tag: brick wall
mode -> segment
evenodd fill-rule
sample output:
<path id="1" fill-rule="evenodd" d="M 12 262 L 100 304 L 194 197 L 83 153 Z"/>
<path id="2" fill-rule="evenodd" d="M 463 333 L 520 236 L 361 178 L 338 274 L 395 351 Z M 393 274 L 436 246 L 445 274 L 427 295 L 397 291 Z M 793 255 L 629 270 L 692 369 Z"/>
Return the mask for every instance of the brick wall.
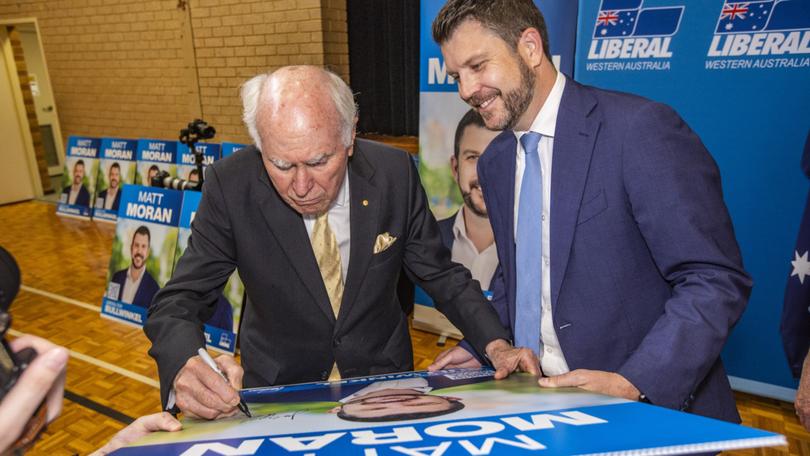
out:
<path id="1" fill-rule="evenodd" d="M 241 105 L 238 95 L 239 84 L 256 74 L 289 64 L 308 64 L 327 65 L 347 80 L 349 74 L 345 0 L 0 0 L 0 20 L 37 17 L 63 135 L 175 138 L 180 128 L 193 118 L 201 116 L 218 129 L 217 141 L 247 142 L 248 138 L 241 123 Z"/>

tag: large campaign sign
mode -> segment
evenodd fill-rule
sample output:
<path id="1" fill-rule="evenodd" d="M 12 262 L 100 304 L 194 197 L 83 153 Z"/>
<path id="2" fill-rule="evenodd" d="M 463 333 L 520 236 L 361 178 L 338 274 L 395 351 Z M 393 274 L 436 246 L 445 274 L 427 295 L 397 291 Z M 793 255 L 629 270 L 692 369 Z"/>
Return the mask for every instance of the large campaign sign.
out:
<path id="1" fill-rule="evenodd" d="M 437 372 L 411 372 L 326 382 L 243 390 L 241 394 L 253 416 L 211 421 L 184 420 L 181 432 L 154 433 L 113 455 L 195 455 L 218 454 L 260 455 L 356 455 L 360 456 L 405 455 L 467 455 L 563 454 L 662 455 L 707 452 L 787 444 L 781 435 L 641 403 L 596 394 L 577 389 L 540 389 L 531 375 L 518 373 L 505 380 L 494 381 L 492 369 L 457 369 Z"/>
<path id="2" fill-rule="evenodd" d="M 186 144 L 177 141 L 176 176 L 189 182 L 196 183 L 200 181 L 198 174 L 199 172 L 197 168 L 195 155 Z M 210 143 L 196 143 L 195 150 L 203 156 L 203 172 L 206 167 L 220 158 L 220 144 Z"/>
<path id="3" fill-rule="evenodd" d="M 720 167 L 725 200 L 730 211 L 747 270 L 753 275 L 754 286 L 748 308 L 733 332 L 722 356 L 735 388 L 792 401 L 795 384 L 784 358 L 778 328 L 785 281 L 795 260 L 794 247 L 808 184 L 798 167 L 810 122 L 810 0 L 731 1 L 641 0 L 580 0 L 575 76 L 581 82 L 605 88 L 635 93 L 673 106 L 703 141 Z"/>
<path id="4" fill-rule="evenodd" d="M 177 177 L 177 142 L 152 139 L 138 139 L 137 156 L 137 163 L 135 184 L 145 186 L 151 186 L 153 177 L 164 171 L 168 173 L 170 177 Z"/>
<path id="5" fill-rule="evenodd" d="M 423 0 L 420 4 L 420 113 L 418 166 L 421 180 L 429 200 L 430 207 L 437 219 L 445 219 L 454 215 L 462 204 L 462 197 L 451 170 L 451 159 L 453 155 L 456 129 L 461 119 L 471 107 L 460 99 L 456 82 L 448 74 L 440 48 L 432 39 L 432 23 L 446 0 Z M 550 48 L 554 65 L 565 74 L 572 75 L 577 13 L 577 3 L 572 1 L 534 0 L 544 15 L 549 34 Z M 458 336 L 459 332 L 449 321 L 434 308 L 432 300 L 422 291 L 417 288 L 414 315 L 414 327 L 444 335 Z"/>
<path id="6" fill-rule="evenodd" d="M 244 286 L 239 277 L 238 272 L 234 271 L 226 282 L 222 291 L 217 300 L 213 314 L 204 324 L 204 335 L 208 346 L 215 350 L 234 354 L 236 346 L 236 337 L 244 296 Z M 192 235 L 191 225 L 196 214 L 201 198 L 201 193 L 196 191 L 185 191 L 180 215 L 177 247 L 175 254 L 175 265 L 187 248 Z"/>
<path id="7" fill-rule="evenodd" d="M 68 141 L 65 164 L 61 182 L 61 188 L 57 208 L 57 214 L 74 217 L 90 219 L 99 163 L 98 159 L 100 142 L 98 138 L 71 136 Z"/>
<path id="8" fill-rule="evenodd" d="M 95 202 L 93 212 L 93 219 L 99 221 L 116 222 L 123 186 L 127 184 L 133 184 L 135 180 L 137 140 L 110 138 L 105 138 L 101 140 L 99 167 L 97 179 Z"/>
<path id="9" fill-rule="evenodd" d="M 103 298 L 101 316 L 141 326 L 145 323 L 148 310 L 157 291 L 165 285 L 173 271 L 183 193 L 179 191 L 134 185 L 125 185 L 122 193 L 107 278 L 107 288 Z"/>

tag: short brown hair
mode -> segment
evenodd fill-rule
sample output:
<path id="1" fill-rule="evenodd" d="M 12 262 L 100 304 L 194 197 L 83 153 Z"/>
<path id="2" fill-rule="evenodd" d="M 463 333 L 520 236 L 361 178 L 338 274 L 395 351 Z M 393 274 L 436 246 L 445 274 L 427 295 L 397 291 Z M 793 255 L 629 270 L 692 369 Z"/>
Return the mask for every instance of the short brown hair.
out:
<path id="1" fill-rule="evenodd" d="M 532 0 L 448 0 L 433 22 L 432 29 L 433 39 L 440 45 L 447 41 L 458 26 L 465 20 L 470 19 L 478 22 L 498 35 L 513 49 L 517 49 L 518 40 L 524 31 L 529 28 L 537 28 L 543 42 L 543 50 L 546 57 L 551 61 L 551 55 L 549 46 L 548 33 L 543 15 Z"/>

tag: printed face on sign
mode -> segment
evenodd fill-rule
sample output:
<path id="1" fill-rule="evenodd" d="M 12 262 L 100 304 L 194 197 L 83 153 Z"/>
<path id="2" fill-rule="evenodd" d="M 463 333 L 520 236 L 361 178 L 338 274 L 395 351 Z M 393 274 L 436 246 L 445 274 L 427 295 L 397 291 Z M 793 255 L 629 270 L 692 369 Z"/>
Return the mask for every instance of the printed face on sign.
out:
<path id="1" fill-rule="evenodd" d="M 84 177 L 85 171 L 85 166 L 83 161 L 79 160 L 74 164 L 73 171 L 73 185 L 81 185 Z"/>
<path id="2" fill-rule="evenodd" d="M 147 178 L 146 185 L 148 186 L 152 186 L 152 179 L 159 173 L 159 169 L 156 165 L 152 165 L 149 169 L 147 174 Z"/>
<path id="3" fill-rule="evenodd" d="M 473 213 L 481 217 L 487 217 L 487 212 L 481 188 L 478 181 L 477 168 L 478 159 L 489 144 L 499 133 L 472 124 L 466 127 L 459 142 L 459 152 L 458 157 L 452 157 L 451 164 L 454 178 L 458 184 L 466 207 L 470 209 Z"/>
<path id="4" fill-rule="evenodd" d="M 131 249 L 132 266 L 136 269 L 140 269 L 144 267 L 146 260 L 149 255 L 150 234 L 148 228 L 141 226 L 136 231 L 132 238 Z"/>
<path id="5" fill-rule="evenodd" d="M 511 129 L 516 125 L 529 106 L 532 100 L 535 77 L 534 73 L 517 53 L 502 39 L 496 34 L 476 21 L 469 19 L 461 23 L 441 48 L 449 75 L 457 80 L 460 97 L 477 111 L 483 118 L 487 127 L 492 130 Z"/>
<path id="6" fill-rule="evenodd" d="M 459 410 L 464 407 L 459 398 L 431 395 L 412 389 L 383 389 L 355 398 L 332 410 L 339 418 L 350 421 L 378 422 L 383 421 L 395 421 L 424 418 L 448 414 Z"/>
<path id="7" fill-rule="evenodd" d="M 110 168 L 109 173 L 109 184 L 110 188 L 115 189 L 119 187 L 120 181 L 120 165 L 117 163 L 113 163 Z"/>

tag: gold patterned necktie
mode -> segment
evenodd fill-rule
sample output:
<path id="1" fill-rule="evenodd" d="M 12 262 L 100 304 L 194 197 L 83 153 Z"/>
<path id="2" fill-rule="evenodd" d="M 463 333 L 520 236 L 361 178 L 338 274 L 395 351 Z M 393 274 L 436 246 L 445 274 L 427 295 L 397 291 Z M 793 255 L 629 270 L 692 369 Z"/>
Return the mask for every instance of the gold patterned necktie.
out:
<path id="1" fill-rule="evenodd" d="M 311 237 L 312 248 L 326 289 L 335 318 L 338 316 L 344 288 L 340 253 L 335 235 L 329 226 L 327 212 L 317 217 Z M 341 379 L 336 363 L 335 363 L 329 376 L 328 380 L 332 381 Z"/>

